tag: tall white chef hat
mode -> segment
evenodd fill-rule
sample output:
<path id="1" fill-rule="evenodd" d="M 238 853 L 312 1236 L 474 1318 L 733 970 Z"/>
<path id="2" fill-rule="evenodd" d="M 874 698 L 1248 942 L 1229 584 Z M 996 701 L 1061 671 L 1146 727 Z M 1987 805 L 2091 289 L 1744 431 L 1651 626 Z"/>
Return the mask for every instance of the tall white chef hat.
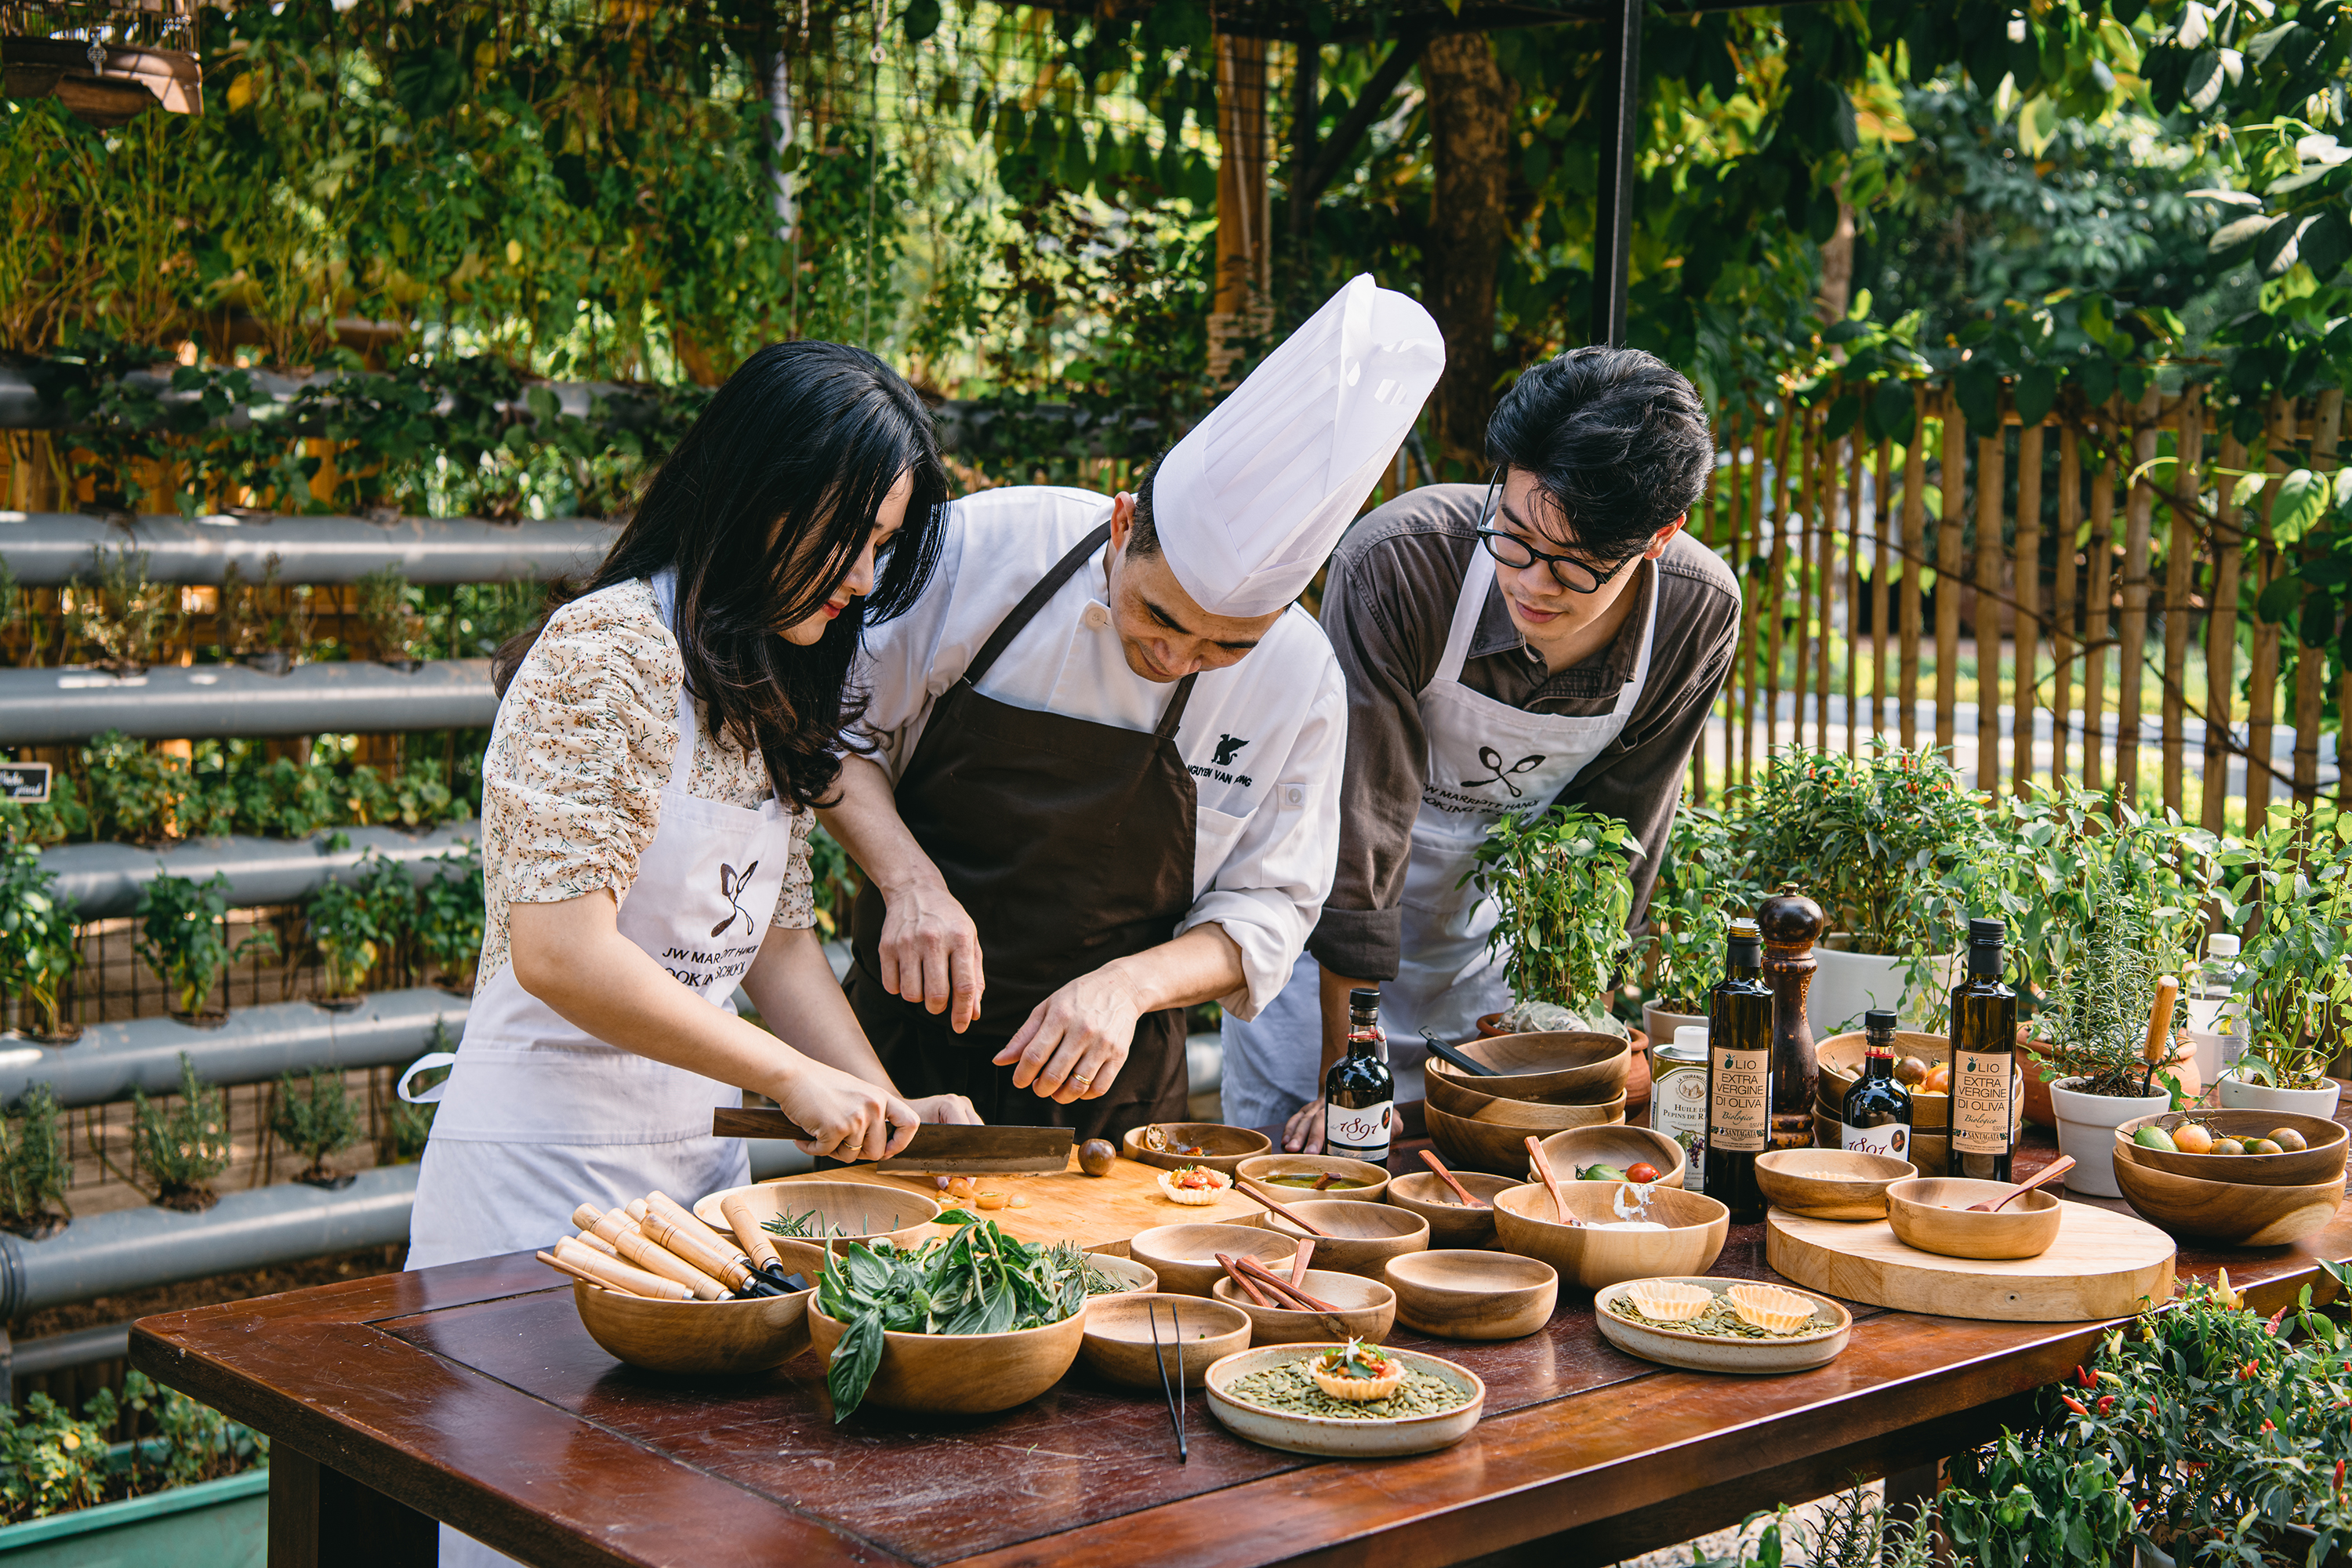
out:
<path id="1" fill-rule="evenodd" d="M 1164 556 L 1184 590 L 1209 614 L 1244 618 L 1273 613 L 1298 596 L 1339 541 L 1405 437 L 1444 367 L 1443 334 L 1423 307 L 1402 293 L 1378 288 L 1369 274 L 1357 276 L 1276 350 L 1167 455 L 1152 474 L 1151 513 Z"/>

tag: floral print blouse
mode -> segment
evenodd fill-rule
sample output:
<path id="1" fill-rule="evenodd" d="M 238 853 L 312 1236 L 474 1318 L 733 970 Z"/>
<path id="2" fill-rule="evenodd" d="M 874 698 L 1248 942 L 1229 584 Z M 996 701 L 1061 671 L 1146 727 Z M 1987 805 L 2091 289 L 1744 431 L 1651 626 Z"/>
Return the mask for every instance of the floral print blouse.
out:
<path id="1" fill-rule="evenodd" d="M 659 793 L 670 781 L 684 670 L 676 641 L 660 614 L 651 582 L 637 579 L 585 595 L 556 611 L 502 698 L 484 761 L 483 849 L 487 922 L 477 990 L 507 964 L 509 953 L 509 902 L 557 902 L 605 888 L 624 900 L 659 823 Z M 726 740 L 716 741 L 698 723 L 686 789 L 696 797 L 756 809 L 774 794 L 763 760 Z M 815 924 L 808 837 L 814 816 L 801 808 L 792 813 L 793 845 L 772 925 L 802 930 Z"/>

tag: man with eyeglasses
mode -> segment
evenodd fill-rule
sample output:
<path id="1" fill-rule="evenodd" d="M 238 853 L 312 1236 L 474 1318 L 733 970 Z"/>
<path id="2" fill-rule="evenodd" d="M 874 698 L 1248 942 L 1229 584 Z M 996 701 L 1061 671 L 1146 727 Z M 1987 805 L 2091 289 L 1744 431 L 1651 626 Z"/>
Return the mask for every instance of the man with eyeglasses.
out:
<path id="1" fill-rule="evenodd" d="M 1359 520 L 1330 561 L 1320 616 L 1348 683 L 1349 716 L 1336 881 L 1287 986 L 1255 1020 L 1225 1019 L 1223 1091 L 1226 1121 L 1255 1127 L 1286 1122 L 1286 1149 L 1317 1151 L 1323 1145 L 1322 1081 L 1345 1047 L 1349 990 L 1378 984 L 1399 1101 L 1420 1097 L 1423 1028 L 1458 1041 L 1512 1000 L 1486 943 L 1497 910 L 1463 881 L 1486 831 L 1501 817 L 1574 804 L 1628 821 L 1643 847 L 1633 872 L 1633 930 L 1642 930 L 1691 752 L 1727 673 L 1739 617 L 1738 584 L 1726 563 L 1683 531 L 1688 510 L 1707 485 L 1716 453 L 1704 405 L 1685 378 L 1644 352 L 1588 346 L 1528 370 L 1498 405 L 1487 429 L 1490 482 L 1423 487 Z"/>

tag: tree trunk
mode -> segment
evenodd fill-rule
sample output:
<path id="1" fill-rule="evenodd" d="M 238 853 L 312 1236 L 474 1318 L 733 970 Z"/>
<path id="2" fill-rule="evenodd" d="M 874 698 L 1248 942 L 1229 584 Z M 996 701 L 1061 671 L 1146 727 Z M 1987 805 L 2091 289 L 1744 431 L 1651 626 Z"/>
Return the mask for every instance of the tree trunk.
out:
<path id="1" fill-rule="evenodd" d="M 1422 66 L 1431 116 L 1434 179 L 1429 235 L 1423 247 L 1424 302 L 1444 332 L 1448 363 L 1432 404 L 1441 478 L 1468 478 L 1484 472 L 1483 440 L 1499 367 L 1494 347 L 1498 266 L 1507 230 L 1506 196 L 1511 97 L 1485 35 L 1465 32 L 1433 37 L 1423 49 Z"/>

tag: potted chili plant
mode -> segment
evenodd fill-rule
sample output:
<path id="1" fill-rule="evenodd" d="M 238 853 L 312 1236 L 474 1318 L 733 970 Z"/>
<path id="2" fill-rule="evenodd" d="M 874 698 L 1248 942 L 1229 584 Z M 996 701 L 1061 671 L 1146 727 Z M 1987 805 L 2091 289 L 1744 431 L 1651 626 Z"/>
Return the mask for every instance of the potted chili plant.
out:
<path id="1" fill-rule="evenodd" d="M 226 921 L 233 887 L 225 874 L 218 873 L 201 885 L 187 878 L 160 874 L 142 888 L 135 911 L 141 926 L 137 952 L 171 989 L 173 1000 L 170 1015 L 179 1022 L 199 1027 L 218 1027 L 226 1022 L 228 1010 L 207 1008 L 213 990 L 228 966 L 252 954 L 275 954 L 278 950 L 275 933 L 258 927 L 232 947 L 226 937 Z"/>
<path id="2" fill-rule="evenodd" d="M 1727 920 L 1752 910 L 1765 890 L 1748 876 L 1748 862 L 1738 850 L 1734 826 L 1718 811 L 1685 805 L 1677 810 L 1670 832 L 1668 850 L 1648 909 L 1648 985 L 1643 1005 L 1644 1031 L 1653 1041 L 1671 1041 L 1677 1027 L 1706 1027 L 1708 991 L 1717 978 Z"/>
<path id="3" fill-rule="evenodd" d="M 2326 1076 L 2327 1066 L 2352 1033 L 2352 822 L 2340 819 L 2329 828 L 2317 827 L 2300 806 L 2292 806 L 2284 822 L 2222 857 L 2233 872 L 2229 895 L 2241 908 L 2251 905 L 2237 988 L 2250 1033 L 2244 1052 L 2219 1080 L 2220 1101 L 2226 1107 L 2296 1111 L 2326 1118 L 2334 1116 L 2342 1087 Z"/>
<path id="4" fill-rule="evenodd" d="M 1489 939 L 1489 951 L 1501 957 L 1515 1005 L 1497 1020 L 1480 1022 L 1490 1032 L 1576 1029 L 1628 1038 L 1631 1032 L 1610 1013 L 1609 1001 L 1620 965 L 1633 944 L 1626 927 L 1632 903 L 1631 862 L 1639 847 L 1622 821 L 1575 808 L 1557 807 L 1535 817 L 1506 816 L 1493 826 L 1478 847 L 1472 875 L 1481 891 L 1495 900 L 1501 915 Z"/>
<path id="5" fill-rule="evenodd" d="M 11 843 L 0 848 L 0 984 L 20 999 L 20 1029 L 28 1038 L 44 1045 L 68 1045 L 80 1037 L 80 1025 L 68 1023 L 63 1016 L 64 988 L 81 958 L 74 913 L 58 892 L 54 874 L 43 869 L 39 850 L 31 843 Z"/>

